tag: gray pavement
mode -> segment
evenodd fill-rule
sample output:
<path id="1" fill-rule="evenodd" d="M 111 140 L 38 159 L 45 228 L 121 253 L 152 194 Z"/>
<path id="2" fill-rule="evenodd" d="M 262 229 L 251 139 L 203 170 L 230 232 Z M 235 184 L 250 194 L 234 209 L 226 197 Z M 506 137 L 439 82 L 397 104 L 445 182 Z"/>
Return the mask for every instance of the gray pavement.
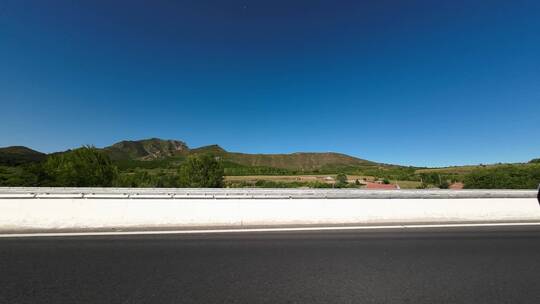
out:
<path id="1" fill-rule="evenodd" d="M 412 229 L 393 231 L 355 231 L 176 235 L 26 238 L 0 239 L 0 303 L 270 303 L 540 303 L 540 229 L 536 227 L 476 228 Z"/>

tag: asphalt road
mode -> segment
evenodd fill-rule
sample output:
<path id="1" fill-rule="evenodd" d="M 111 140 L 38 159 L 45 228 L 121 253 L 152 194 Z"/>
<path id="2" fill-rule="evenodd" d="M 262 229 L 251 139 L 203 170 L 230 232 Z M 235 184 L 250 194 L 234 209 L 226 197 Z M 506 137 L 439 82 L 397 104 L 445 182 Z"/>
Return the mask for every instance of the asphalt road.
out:
<path id="1" fill-rule="evenodd" d="M 250 303 L 540 303 L 540 229 L 520 227 L 515 229 L 505 228 L 469 231 L 465 229 L 388 231 L 367 232 L 363 231 L 291 233 L 265 233 L 198 235 L 27 238 L 23 239 L 0 239 L 0 303 Z"/>

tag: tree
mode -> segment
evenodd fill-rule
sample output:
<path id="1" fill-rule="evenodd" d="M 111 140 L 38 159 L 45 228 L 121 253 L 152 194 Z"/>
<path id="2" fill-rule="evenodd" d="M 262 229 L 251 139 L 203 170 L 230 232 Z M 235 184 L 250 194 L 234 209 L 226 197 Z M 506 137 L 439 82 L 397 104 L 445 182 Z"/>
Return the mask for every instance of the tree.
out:
<path id="1" fill-rule="evenodd" d="M 112 163 L 109 157 L 104 153 L 94 147 L 88 146 L 83 147 L 63 153 L 49 156 L 41 168 L 43 174 L 40 178 L 43 185 L 67 187 L 110 187 L 117 176 L 117 168 Z"/>
<path id="2" fill-rule="evenodd" d="M 450 185 L 448 182 L 449 181 L 443 180 L 442 180 L 440 184 L 437 186 L 441 189 L 449 189 Z"/>
<path id="3" fill-rule="evenodd" d="M 339 173 L 336 177 L 336 181 L 335 186 L 338 188 L 346 187 L 347 185 L 347 176 L 343 173 Z"/>
<path id="4" fill-rule="evenodd" d="M 190 155 L 187 159 L 181 166 L 179 172 L 179 183 L 182 187 L 205 188 L 218 188 L 223 186 L 223 181 L 224 171 L 220 163 L 213 156 L 206 154 L 200 155 Z"/>
<path id="5" fill-rule="evenodd" d="M 467 189 L 536 189 L 540 183 L 540 165 L 529 165 L 525 167 L 513 165 L 499 166 L 501 167 L 477 169 L 465 176 L 464 181 L 464 187 Z"/>

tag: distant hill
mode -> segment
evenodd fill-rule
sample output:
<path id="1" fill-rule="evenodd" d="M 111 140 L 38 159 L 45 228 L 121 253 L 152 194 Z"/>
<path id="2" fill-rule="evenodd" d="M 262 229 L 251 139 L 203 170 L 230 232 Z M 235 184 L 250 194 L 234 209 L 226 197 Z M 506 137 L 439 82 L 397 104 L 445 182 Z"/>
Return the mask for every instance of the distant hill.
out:
<path id="1" fill-rule="evenodd" d="M 286 154 L 252 154 L 236 152 L 230 152 L 218 145 L 209 145 L 191 149 L 183 140 L 168 140 L 156 138 L 122 141 L 101 149 L 106 153 L 122 168 L 168 168 L 177 166 L 188 156 L 194 154 L 211 154 L 223 160 L 225 167 L 238 168 L 260 168 L 263 172 L 275 172 L 263 168 L 271 168 L 289 171 L 278 171 L 274 173 L 293 171 L 346 172 L 358 169 L 367 170 L 379 170 L 410 169 L 415 174 L 427 173 L 450 174 L 468 174 L 476 169 L 497 167 L 508 165 L 502 164 L 463 166 L 456 166 L 444 168 L 419 168 L 379 163 L 335 152 L 301 152 Z M 43 161 L 48 155 L 23 146 L 0 147 L 0 165 L 9 166 L 15 166 L 27 163 Z M 533 159 L 528 163 L 512 164 L 525 167 L 540 162 L 540 159 Z M 50 153 L 59 154 L 64 152 Z"/>
<path id="2" fill-rule="evenodd" d="M 9 147 L 0 148 L 0 165 L 6 165 L 11 166 L 23 164 L 27 163 L 38 162 L 44 160 L 46 156 L 46 154 L 31 149 L 23 146 L 11 146 Z"/>
<path id="3" fill-rule="evenodd" d="M 252 154 L 229 152 L 218 145 L 212 145 L 191 149 L 183 141 L 173 140 L 165 140 L 154 138 L 151 139 L 134 141 L 123 141 L 103 149 L 115 160 L 141 160 L 145 161 L 160 160 L 171 158 L 185 157 L 191 154 L 196 154 L 209 153 L 219 157 L 223 160 L 244 166 L 266 167 L 286 169 L 309 170 L 317 169 L 327 166 L 357 166 L 376 165 L 377 163 L 338 153 L 327 152 L 325 153 L 307 153 L 309 152 L 286 154 Z"/>
<path id="4" fill-rule="evenodd" d="M 156 138 L 147 139 L 134 141 L 122 141 L 112 145 L 103 149 L 114 160 L 153 160 L 162 159 L 187 153 L 189 150 L 188 146 L 183 141 L 173 140 L 164 140 Z"/>
<path id="5" fill-rule="evenodd" d="M 240 176 L 249 177 L 258 176 L 254 183 L 239 179 L 230 185 L 237 187 L 256 186 L 260 176 L 281 176 L 322 175 L 342 173 L 359 178 L 369 177 L 399 181 L 401 187 L 407 184 L 411 187 L 442 187 L 451 182 L 461 182 L 467 188 L 535 188 L 540 181 L 538 174 L 540 167 L 540 158 L 533 159 L 526 163 L 522 163 L 457 166 L 442 168 L 425 168 L 378 163 L 344 154 L 329 152 L 302 152 L 286 154 L 252 154 L 227 151 L 218 145 L 213 145 L 191 148 L 184 142 L 179 140 L 165 140 L 157 138 L 139 140 L 122 141 L 101 149 L 105 153 L 109 155 L 118 169 L 126 186 L 160 187 L 166 185 L 174 185 L 175 173 L 188 156 L 199 154 L 211 154 L 220 159 L 226 176 Z M 22 146 L 0 147 L 0 185 L 11 186 L 33 185 L 38 178 L 33 171 L 37 167 L 25 165 L 43 161 L 50 155 L 60 155 L 71 150 L 46 154 Z M 283 184 L 271 184 L 272 187 L 281 187 Z"/>
<path id="6" fill-rule="evenodd" d="M 207 153 L 212 154 L 216 156 L 223 156 L 229 153 L 219 145 L 209 145 L 201 147 L 197 148 L 191 149 L 190 148 L 189 153 L 193 154 L 202 153 Z"/>
<path id="7" fill-rule="evenodd" d="M 301 152 L 303 153 L 281 154 L 256 154 L 234 153 L 227 153 L 224 157 L 226 160 L 243 165 L 250 166 L 260 166 L 277 168 L 310 170 L 319 169 L 326 166 L 358 166 L 375 165 L 376 163 L 347 155 L 338 153 L 327 152 L 321 153 L 311 153 Z"/>
<path id="8" fill-rule="evenodd" d="M 349 166 L 365 166 L 384 165 L 343 154 L 330 152 L 320 153 L 311 153 L 307 152 L 286 154 L 253 154 L 229 152 L 218 145 L 211 145 L 190 149 L 185 142 L 178 140 L 167 140 L 155 138 L 127 141 L 122 141 L 101 149 L 115 161 L 129 164 L 129 166 L 154 167 L 153 162 L 159 167 L 171 163 L 178 163 L 190 154 L 197 154 L 208 153 L 218 157 L 229 164 L 247 167 L 262 167 L 297 170 L 312 170 L 330 166 L 344 167 Z M 47 155 L 29 148 L 20 146 L 11 147 L 0 148 L 0 164 L 9 165 L 16 165 L 29 162 L 43 161 Z M 65 152 L 57 152 L 53 154 Z"/>

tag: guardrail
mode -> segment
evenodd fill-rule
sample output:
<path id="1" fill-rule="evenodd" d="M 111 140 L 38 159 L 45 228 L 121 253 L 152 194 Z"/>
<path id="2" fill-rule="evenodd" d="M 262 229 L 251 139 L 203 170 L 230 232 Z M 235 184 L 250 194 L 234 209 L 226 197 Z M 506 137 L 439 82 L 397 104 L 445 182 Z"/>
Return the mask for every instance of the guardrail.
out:
<path id="1" fill-rule="evenodd" d="M 278 189 L 212 188 L 70 188 L 48 187 L 0 187 L 0 199 L 14 198 L 21 199 L 101 199 L 456 199 L 479 198 L 536 198 L 539 193 L 534 190 L 374 190 L 352 189 Z"/>
<path id="2" fill-rule="evenodd" d="M 151 189 L 105 188 L 0 188 L 0 233 L 63 231 L 98 231 L 166 229 L 273 227 L 283 227 L 333 225 L 400 225 L 409 223 L 507 223 L 512 222 L 529 223 L 534 222 L 540 224 L 540 211 L 535 190 L 369 190 L 347 189 Z"/>

